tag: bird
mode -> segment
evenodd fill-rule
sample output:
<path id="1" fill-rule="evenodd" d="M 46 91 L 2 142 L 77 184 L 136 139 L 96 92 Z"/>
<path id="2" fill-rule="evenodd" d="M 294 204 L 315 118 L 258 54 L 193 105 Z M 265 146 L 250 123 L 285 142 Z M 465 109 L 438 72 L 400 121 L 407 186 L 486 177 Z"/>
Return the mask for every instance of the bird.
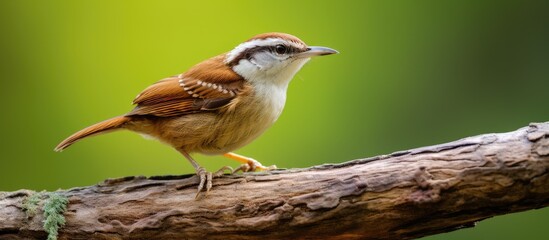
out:
<path id="1" fill-rule="evenodd" d="M 212 178 L 219 177 L 227 171 L 233 173 L 239 171 L 243 172 L 276 169 L 275 165 L 267 167 L 252 158 L 232 152 L 250 143 L 277 121 L 285 105 L 288 85 L 294 76 L 312 57 L 339 53 L 329 47 L 309 46 L 297 37 L 286 33 L 271 32 L 257 35 L 238 45 L 234 49 L 200 62 L 181 74 L 165 78 L 147 87 L 133 100 L 134 108 L 130 112 L 95 124 L 78 131 L 58 144 L 54 150 L 60 152 L 83 138 L 122 129 L 129 130 L 160 141 L 179 151 L 193 166 L 199 178 L 197 196 L 202 191 L 209 192 L 212 186 Z M 236 170 L 226 166 L 213 173 L 202 167 L 191 157 L 191 153 L 198 153 L 208 155 L 221 155 L 242 163 Z"/>

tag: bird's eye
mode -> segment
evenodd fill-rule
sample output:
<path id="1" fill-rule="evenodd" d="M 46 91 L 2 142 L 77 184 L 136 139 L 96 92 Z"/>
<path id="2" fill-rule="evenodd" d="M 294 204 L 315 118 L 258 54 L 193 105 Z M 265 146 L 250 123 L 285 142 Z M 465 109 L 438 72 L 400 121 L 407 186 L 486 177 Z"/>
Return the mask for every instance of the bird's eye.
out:
<path id="1" fill-rule="evenodd" d="M 287 53 L 287 47 L 283 45 L 279 44 L 281 45 L 276 45 L 275 48 L 276 53 L 281 55 Z"/>

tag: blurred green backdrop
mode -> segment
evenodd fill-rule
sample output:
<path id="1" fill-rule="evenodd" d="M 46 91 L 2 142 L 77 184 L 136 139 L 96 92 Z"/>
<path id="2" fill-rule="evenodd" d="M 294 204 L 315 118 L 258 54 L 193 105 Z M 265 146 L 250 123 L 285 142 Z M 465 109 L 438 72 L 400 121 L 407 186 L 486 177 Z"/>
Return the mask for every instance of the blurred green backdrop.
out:
<path id="1" fill-rule="evenodd" d="M 133 175 L 157 175 L 192 173 L 193 169 L 177 152 L 157 142 L 145 140 L 135 133 L 120 132 L 88 139 L 61 153 L 52 152 L 53 147 L 64 138 L 87 125 L 130 111 L 132 98 L 147 86 L 159 79 L 182 72 L 197 62 L 229 50 L 255 34 L 272 31 L 288 32 L 299 37 L 309 44 L 333 47 L 342 54 L 313 60 L 299 73 L 291 84 L 285 112 L 274 127 L 255 142 L 236 152 L 257 158 L 265 164 L 288 168 L 304 167 L 329 162 L 339 162 L 449 141 L 482 133 L 511 131 L 535 121 L 548 121 L 549 53 L 549 1 L 539 1 L 219 1 L 6 1 L 0 1 L 1 60 L 1 100 L 3 109 L 0 125 L 2 134 L 0 191 L 10 191 L 22 188 L 50 190 L 95 184 L 106 178 Z M 477 227 L 432 237 L 428 239 L 492 239 L 543 238 L 548 235 L 549 208 L 493 218 L 479 223 Z M 234 162 L 218 157 L 196 156 L 211 171 Z"/>

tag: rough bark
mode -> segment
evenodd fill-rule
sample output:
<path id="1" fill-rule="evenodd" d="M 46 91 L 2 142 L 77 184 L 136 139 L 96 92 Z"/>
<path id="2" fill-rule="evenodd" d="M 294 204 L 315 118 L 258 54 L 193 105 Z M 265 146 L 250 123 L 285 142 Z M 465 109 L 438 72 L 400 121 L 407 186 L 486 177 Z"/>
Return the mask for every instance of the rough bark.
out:
<path id="1" fill-rule="evenodd" d="M 99 185 L 56 191 L 70 199 L 65 215 L 67 223 L 60 231 L 59 239 L 268 239 L 409 239 L 473 226 L 476 222 L 496 215 L 544 207 L 549 204 L 549 122 L 528 126 L 509 133 L 480 135 L 449 143 L 410 150 L 337 164 L 327 164 L 304 169 L 277 170 L 265 173 L 250 173 L 242 175 L 227 175 L 214 180 L 213 190 L 207 195 L 195 200 L 197 177 L 192 175 L 149 177 L 130 177 L 106 180 Z M 27 190 L 0 193 L 0 238 L 19 239 L 44 239 L 46 234 L 42 228 L 43 215 L 40 210 L 33 218 L 26 215 L 22 203 L 32 192 Z"/>

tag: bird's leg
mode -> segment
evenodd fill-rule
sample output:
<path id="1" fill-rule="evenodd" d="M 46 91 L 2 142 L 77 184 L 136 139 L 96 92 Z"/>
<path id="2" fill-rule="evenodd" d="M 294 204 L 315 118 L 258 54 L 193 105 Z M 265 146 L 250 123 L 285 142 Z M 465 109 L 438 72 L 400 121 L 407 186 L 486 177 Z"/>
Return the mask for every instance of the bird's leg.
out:
<path id="1" fill-rule="evenodd" d="M 244 172 L 260 170 L 261 171 L 265 171 L 272 170 L 277 168 L 276 165 L 272 165 L 267 167 L 263 166 L 261 163 L 254 159 L 230 152 L 223 154 L 223 156 L 224 156 L 242 163 L 240 167 L 234 170 L 233 173 L 240 171 Z"/>
<path id="2" fill-rule="evenodd" d="M 205 168 L 202 167 L 185 151 L 180 150 L 181 153 L 192 165 L 194 167 L 198 177 L 199 177 L 199 183 L 196 196 L 195 198 L 198 198 L 199 194 L 204 188 L 204 186 L 207 194 L 210 190 L 212 186 L 212 179 L 215 177 L 219 177 L 223 175 L 226 169 L 227 170 L 231 172 L 231 173 L 234 172 L 232 168 L 228 166 L 225 166 L 213 173 L 212 172 L 208 172 Z"/>

